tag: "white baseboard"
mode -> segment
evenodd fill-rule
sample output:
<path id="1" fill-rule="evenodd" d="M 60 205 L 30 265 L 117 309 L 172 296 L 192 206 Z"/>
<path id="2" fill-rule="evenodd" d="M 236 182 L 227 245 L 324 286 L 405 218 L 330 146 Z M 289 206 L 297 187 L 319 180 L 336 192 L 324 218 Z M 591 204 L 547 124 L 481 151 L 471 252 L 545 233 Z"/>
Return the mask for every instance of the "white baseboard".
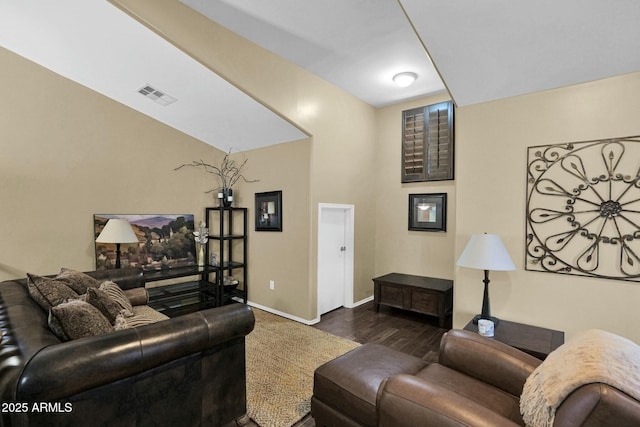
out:
<path id="1" fill-rule="evenodd" d="M 247 304 L 251 306 L 270 313 L 293 320 L 306 325 L 312 325 L 317 323 L 321 320 L 318 318 L 310 320 L 305 319 L 283 312 L 276 310 L 272 308 L 260 305 L 251 301 L 247 301 Z"/>
<path id="2" fill-rule="evenodd" d="M 374 298 L 373 294 L 372 296 L 366 298 L 362 300 L 356 302 L 350 305 L 345 305 L 346 308 L 354 308 L 358 306 L 362 305 L 373 300 Z"/>
<path id="3" fill-rule="evenodd" d="M 267 312 L 307 325 L 312 325 L 316 324 L 320 322 L 320 317 L 316 317 L 315 319 L 308 320 L 268 307 L 255 303 L 251 301 L 247 301 L 248 305 Z M 364 299 L 356 302 L 350 305 L 345 305 L 346 308 L 354 308 L 361 305 L 373 300 L 373 296 Z"/>

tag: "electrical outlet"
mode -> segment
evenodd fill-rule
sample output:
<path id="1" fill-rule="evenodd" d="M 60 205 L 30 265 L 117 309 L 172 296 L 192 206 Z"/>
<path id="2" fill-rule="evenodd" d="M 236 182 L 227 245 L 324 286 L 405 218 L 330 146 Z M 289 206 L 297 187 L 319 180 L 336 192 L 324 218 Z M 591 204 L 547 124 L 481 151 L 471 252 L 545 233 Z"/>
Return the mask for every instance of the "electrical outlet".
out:
<path id="1" fill-rule="evenodd" d="M 269 286 L 270 290 L 274 290 L 275 288 L 275 282 L 274 280 L 270 280 L 269 282 Z"/>

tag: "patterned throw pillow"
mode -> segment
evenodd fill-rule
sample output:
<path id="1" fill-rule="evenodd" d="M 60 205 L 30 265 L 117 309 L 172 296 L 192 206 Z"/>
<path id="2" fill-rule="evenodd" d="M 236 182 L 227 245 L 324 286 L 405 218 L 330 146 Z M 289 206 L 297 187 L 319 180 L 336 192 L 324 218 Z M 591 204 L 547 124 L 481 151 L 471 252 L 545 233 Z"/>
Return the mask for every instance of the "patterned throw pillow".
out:
<path id="1" fill-rule="evenodd" d="M 66 341 L 77 339 L 85 337 L 101 335 L 115 330 L 108 320 L 97 308 L 86 302 L 78 300 L 70 300 L 53 307 L 49 312 L 48 324 L 50 328 L 61 340 Z"/>
<path id="2" fill-rule="evenodd" d="M 123 313 L 125 317 L 133 316 L 133 307 L 121 288 L 115 283 L 110 281 L 105 281 L 100 285 L 99 290 L 106 292 L 110 298 L 121 306 L 124 311 Z"/>
<path id="3" fill-rule="evenodd" d="M 55 278 L 55 279 L 63 282 L 72 289 L 79 295 L 85 294 L 88 287 L 93 287 L 97 288 L 100 284 L 100 281 L 84 273 L 63 267 Z"/>
<path id="4" fill-rule="evenodd" d="M 86 302 L 87 302 L 97 308 L 109 321 L 112 326 L 115 322 L 116 318 L 124 309 L 105 292 L 99 289 L 91 287 L 87 289 L 86 298 Z"/>
<path id="5" fill-rule="evenodd" d="M 55 279 L 49 278 L 27 273 L 27 281 L 29 293 L 34 300 L 46 311 L 68 299 L 74 299 L 78 297 L 78 294 L 64 283 Z"/>

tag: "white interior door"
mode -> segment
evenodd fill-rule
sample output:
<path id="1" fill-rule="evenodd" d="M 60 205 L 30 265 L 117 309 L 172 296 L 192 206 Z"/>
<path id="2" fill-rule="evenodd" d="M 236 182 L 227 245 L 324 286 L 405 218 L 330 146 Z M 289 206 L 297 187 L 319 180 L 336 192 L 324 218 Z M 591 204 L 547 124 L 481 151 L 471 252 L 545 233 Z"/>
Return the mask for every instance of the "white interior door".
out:
<path id="1" fill-rule="evenodd" d="M 341 205 L 321 204 L 319 209 L 318 248 L 318 315 L 322 314 L 351 303 L 348 296 L 353 294 L 353 205 Z"/>

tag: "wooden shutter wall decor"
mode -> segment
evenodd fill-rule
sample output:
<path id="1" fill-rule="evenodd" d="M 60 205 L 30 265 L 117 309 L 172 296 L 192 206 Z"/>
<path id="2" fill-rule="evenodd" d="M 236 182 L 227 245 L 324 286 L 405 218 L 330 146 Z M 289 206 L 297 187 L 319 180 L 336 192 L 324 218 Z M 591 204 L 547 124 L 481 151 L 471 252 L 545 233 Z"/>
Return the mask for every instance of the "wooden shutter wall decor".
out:
<path id="1" fill-rule="evenodd" d="M 415 182 L 439 180 L 454 180 L 454 120 L 453 103 L 450 101 L 403 111 L 402 125 L 403 129 L 402 142 L 402 182 Z"/>

